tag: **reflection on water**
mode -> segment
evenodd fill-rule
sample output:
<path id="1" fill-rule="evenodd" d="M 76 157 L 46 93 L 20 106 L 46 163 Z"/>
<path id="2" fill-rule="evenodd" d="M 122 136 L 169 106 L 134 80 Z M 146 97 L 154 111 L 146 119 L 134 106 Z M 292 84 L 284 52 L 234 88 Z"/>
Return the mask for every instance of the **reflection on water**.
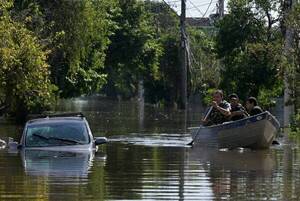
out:
<path id="1" fill-rule="evenodd" d="M 21 153 L 22 160 L 25 172 L 28 175 L 45 176 L 68 177 L 88 177 L 88 172 L 92 164 L 94 157 L 95 152 L 91 151 L 72 152 L 60 151 L 56 151 L 34 150 L 22 150 Z"/>
<path id="2" fill-rule="evenodd" d="M 271 173 L 271 172 L 275 166 L 275 162 L 274 153 L 269 150 L 255 150 L 243 149 L 227 150 L 207 149 L 197 147 L 191 148 L 188 152 L 187 161 L 195 162 L 199 162 L 201 164 L 206 164 L 210 166 L 210 168 L 216 169 L 220 169 L 232 171 L 258 171 L 267 172 Z"/>
<path id="3" fill-rule="evenodd" d="M 117 135 L 126 135 L 130 133 L 186 133 L 187 124 L 195 126 L 199 124 L 203 110 L 203 108 L 198 105 L 191 107 L 187 112 L 168 109 L 157 108 L 150 105 L 139 102 L 126 102 L 110 101 L 103 99 L 76 99 L 63 101 L 56 107 L 57 111 L 83 111 L 90 123 L 91 128 L 96 136 L 102 136 L 104 133 L 106 136 Z"/>
<path id="4" fill-rule="evenodd" d="M 186 112 L 155 108 L 145 104 L 144 109 L 139 108 L 143 104 L 92 99 L 76 99 L 71 101 L 62 102 L 56 109 L 60 111 L 83 111 L 86 115 L 95 136 L 106 136 L 110 142 L 105 145 L 101 145 L 99 153 L 89 152 L 82 153 L 66 152 L 31 151 L 12 153 L 7 150 L 0 150 L 0 200 L 143 200 L 299 200 L 300 194 L 300 163 L 299 138 L 284 140 L 281 146 L 272 147 L 268 150 L 261 150 L 253 151 L 245 149 L 233 150 L 210 150 L 197 147 L 191 148 L 185 144 L 190 141 L 190 136 L 186 132 L 186 127 L 198 125 L 202 109 L 193 106 Z M 6 136 L 14 136 L 18 138 L 21 130 L 12 124 L 3 124 L 0 128 L 0 139 Z"/>

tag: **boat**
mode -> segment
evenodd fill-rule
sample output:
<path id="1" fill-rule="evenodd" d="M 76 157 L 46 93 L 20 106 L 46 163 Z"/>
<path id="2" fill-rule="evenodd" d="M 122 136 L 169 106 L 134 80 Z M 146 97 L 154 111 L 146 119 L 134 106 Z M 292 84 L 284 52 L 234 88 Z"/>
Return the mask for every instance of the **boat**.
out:
<path id="1" fill-rule="evenodd" d="M 246 148 L 257 149 L 262 149 L 269 148 L 276 136 L 280 127 L 280 125 L 277 119 L 269 112 L 267 111 L 262 113 L 239 120 L 226 122 L 222 124 L 205 127 L 192 127 L 188 129 L 191 131 L 193 146 L 203 146 L 208 147 L 227 148 L 232 149 L 240 147 Z"/>

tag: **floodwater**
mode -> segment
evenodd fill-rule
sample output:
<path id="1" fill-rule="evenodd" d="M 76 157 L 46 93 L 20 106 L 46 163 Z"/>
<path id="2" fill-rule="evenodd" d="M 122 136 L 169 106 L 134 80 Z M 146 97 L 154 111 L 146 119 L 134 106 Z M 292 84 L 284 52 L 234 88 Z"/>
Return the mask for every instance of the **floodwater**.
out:
<path id="1" fill-rule="evenodd" d="M 186 112 L 161 109 L 135 102 L 117 102 L 95 98 L 93 99 L 78 99 L 63 101 L 57 106 L 56 111 L 81 111 L 86 115 L 95 136 L 105 136 L 109 139 L 109 143 L 100 147 L 99 152 L 51 152 L 41 151 L 11 152 L 6 149 L 0 150 L 0 200 L 101 200 L 244 200 L 300 200 L 300 153 L 299 149 L 300 141 L 297 137 L 292 138 L 284 137 L 280 138 L 281 145 L 272 147 L 270 149 L 253 151 L 244 149 L 230 150 L 212 150 L 185 146 L 191 140 L 186 127 L 197 126 L 203 110 L 199 107 L 193 106 Z M 10 135 L 19 140 L 22 128 L 10 123 L 2 121 L 0 125 L 0 139 Z"/>

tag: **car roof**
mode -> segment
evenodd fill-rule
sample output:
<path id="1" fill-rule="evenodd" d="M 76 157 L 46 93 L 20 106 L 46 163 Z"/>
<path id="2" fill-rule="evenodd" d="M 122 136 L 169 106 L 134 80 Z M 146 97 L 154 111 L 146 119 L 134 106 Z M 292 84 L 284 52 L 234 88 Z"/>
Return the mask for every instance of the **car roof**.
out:
<path id="1" fill-rule="evenodd" d="M 60 123 L 67 122 L 84 122 L 85 120 L 85 118 L 77 117 L 55 117 L 49 118 L 45 117 L 47 118 L 40 118 L 29 120 L 27 123 L 27 125 L 39 124 L 50 123 L 57 123 L 62 122 Z"/>
<path id="2" fill-rule="evenodd" d="M 59 114 L 41 115 L 36 115 L 32 117 L 36 117 L 37 118 L 33 118 L 27 121 L 27 125 L 37 124 L 44 123 L 64 122 L 70 122 L 87 121 L 82 113 L 61 113 L 63 114 Z"/>

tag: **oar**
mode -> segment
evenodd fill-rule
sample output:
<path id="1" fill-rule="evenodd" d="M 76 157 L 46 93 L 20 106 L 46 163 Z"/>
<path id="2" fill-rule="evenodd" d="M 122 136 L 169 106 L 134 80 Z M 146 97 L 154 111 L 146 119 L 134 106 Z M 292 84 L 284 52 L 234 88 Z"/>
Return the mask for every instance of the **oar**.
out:
<path id="1" fill-rule="evenodd" d="M 206 121 L 211 112 L 213 108 L 213 106 L 211 106 L 205 116 L 203 120 Z M 199 134 L 199 131 L 201 126 L 200 126 L 194 138 Z M 193 139 L 191 142 L 186 145 L 192 145 L 194 141 Z"/>

